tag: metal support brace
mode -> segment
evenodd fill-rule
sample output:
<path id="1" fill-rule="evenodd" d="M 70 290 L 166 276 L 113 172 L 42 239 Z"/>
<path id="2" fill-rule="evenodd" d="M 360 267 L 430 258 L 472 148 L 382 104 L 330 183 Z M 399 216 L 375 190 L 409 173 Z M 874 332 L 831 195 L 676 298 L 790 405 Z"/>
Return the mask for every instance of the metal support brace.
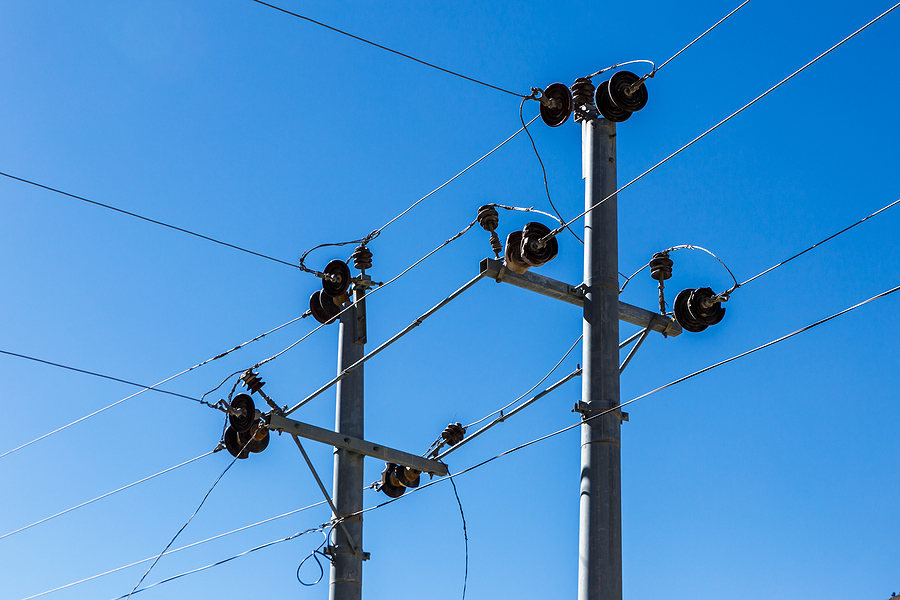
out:
<path id="1" fill-rule="evenodd" d="M 621 374 L 636 353 L 652 329 L 652 325 L 655 323 L 656 317 L 651 320 L 651 324 L 646 327 L 641 333 L 639 338 L 631 349 L 619 368 L 619 373 Z"/>

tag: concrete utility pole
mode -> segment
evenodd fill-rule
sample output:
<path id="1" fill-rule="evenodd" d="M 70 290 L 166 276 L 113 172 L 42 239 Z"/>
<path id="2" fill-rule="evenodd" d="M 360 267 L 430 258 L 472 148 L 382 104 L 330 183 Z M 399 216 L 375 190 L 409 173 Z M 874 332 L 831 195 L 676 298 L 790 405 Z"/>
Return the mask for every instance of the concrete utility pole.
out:
<path id="1" fill-rule="evenodd" d="M 329 549 L 332 559 L 329 596 L 330 600 L 360 600 L 362 593 L 362 564 L 364 557 L 362 546 L 362 514 L 344 520 L 344 527 L 336 527 L 333 533 L 335 545 Z M 363 469 L 364 455 L 342 448 L 335 448 L 333 498 L 339 517 L 360 511 L 363 507 Z M 359 439 L 364 439 L 364 381 L 362 364 L 337 383 L 336 420 L 336 432 Z M 365 309 L 365 299 L 340 316 L 338 375 L 363 357 L 366 338 Z M 365 294 L 366 286 L 357 284 L 353 288 L 353 301 L 358 301 Z"/>
<path id="2" fill-rule="evenodd" d="M 622 600 L 620 412 L 615 411 L 582 425 L 578 590 L 578 600 Z M 585 216 L 584 275 L 585 294 L 583 312 L 583 385 L 581 410 L 585 419 L 620 403 L 617 211 L 616 197 L 612 196 Z M 616 191 L 616 124 L 608 120 L 592 116 L 581 119 L 583 146 L 583 176 L 585 180 L 585 206 L 586 210 Z"/>

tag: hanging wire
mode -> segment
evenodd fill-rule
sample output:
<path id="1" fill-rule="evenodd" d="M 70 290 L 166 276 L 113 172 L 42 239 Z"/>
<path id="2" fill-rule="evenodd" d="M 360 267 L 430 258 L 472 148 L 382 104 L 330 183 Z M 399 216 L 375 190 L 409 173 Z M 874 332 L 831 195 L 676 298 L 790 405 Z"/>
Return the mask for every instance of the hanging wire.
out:
<path id="1" fill-rule="evenodd" d="M 0 536 L 0 540 L 26 530 L 37 525 L 41 524 L 110 496 L 140 484 L 204 458 L 212 454 L 217 451 L 214 450 L 201 455 L 138 480 L 134 482 L 111 491 L 89 500 L 76 505 L 30 524 L 9 532 Z"/>
<path id="2" fill-rule="evenodd" d="M 527 212 L 531 213 L 532 212 L 546 216 L 556 221 L 561 224 L 563 221 L 557 216 L 544 211 L 538 210 L 533 207 L 518 207 L 494 203 L 488 205 L 510 211 Z"/>
<path id="3" fill-rule="evenodd" d="M 91 413 L 87 415 L 40 436 L 19 446 L 0 454 L 0 459 L 68 428 L 116 406 L 149 390 L 154 389 L 176 378 L 221 358 L 305 317 L 305 314 L 268 331 L 213 357 L 208 359 L 163 380 Z M 191 398 L 199 403 L 214 409 L 222 410 L 221 407 L 204 401 Z"/>
<path id="4" fill-rule="evenodd" d="M 301 561 L 297 568 L 296 577 L 300 584 L 306 587 L 311 587 L 317 585 L 324 577 L 324 568 L 318 556 L 320 554 L 328 558 L 330 558 L 322 552 L 322 549 L 328 541 L 332 528 L 327 534 L 323 529 L 322 531 L 324 538 L 321 544 Z M 314 559 L 320 571 L 319 577 L 313 583 L 308 583 L 303 581 L 300 576 L 300 571 L 306 561 L 311 558 Z"/>
<path id="5" fill-rule="evenodd" d="M 131 594 L 115 597 L 111 600 L 126 600 L 132 595 L 186 576 L 200 572 L 221 565 L 259 550 L 281 543 L 296 539 L 306 534 L 322 530 L 320 527 L 296 533 L 290 536 L 269 542 L 255 547 L 225 559 L 194 569 L 167 578 L 146 586 L 142 588 L 133 590 Z"/>
<path id="6" fill-rule="evenodd" d="M 711 256 L 719 262 L 724 267 L 731 277 L 735 285 L 737 285 L 737 280 L 727 265 L 712 252 L 700 246 L 686 244 L 671 247 L 660 252 L 660 254 L 667 254 L 676 251 L 686 249 L 703 251 Z M 647 263 L 626 279 L 619 292 L 621 294 L 629 282 L 637 275 L 645 269 L 650 266 L 652 261 Z"/>
<path id="7" fill-rule="evenodd" d="M 326 504 L 325 500 L 297 509 L 223 533 L 174 549 L 167 551 L 164 555 L 168 555 L 203 544 L 249 529 Z M 23 598 L 20 600 L 31 600 L 48 594 L 75 586 L 128 568 L 154 560 L 155 556 L 153 556 L 112 569 L 101 573 Z"/>
<path id="8" fill-rule="evenodd" d="M 536 156 L 541 166 L 546 195 L 549 202 L 554 211 L 559 216 L 558 221 L 564 224 L 564 220 L 561 214 L 553 202 L 549 190 L 548 181 L 545 167 L 536 146 L 533 138 L 524 121 L 523 114 L 524 103 L 529 98 L 523 98 L 520 104 L 519 111 L 519 115 L 522 126 L 528 136 Z M 577 240 L 583 244 L 583 240 L 567 225 L 564 225 Z"/>
<path id="9" fill-rule="evenodd" d="M 561 233 L 563 229 L 573 223 L 632 185 L 705 137 L 774 91 L 872 25 L 899 7 L 900 3 L 897 3 L 807 63 L 731 114 L 639 175 L 609 195 L 602 199 L 568 222 L 544 236 L 540 241 L 545 242 Z"/>
<path id="10" fill-rule="evenodd" d="M 358 36 L 349 33 L 313 19 L 268 3 L 261 0 L 250 0 L 258 4 L 263 5 L 283 13 L 293 16 L 354 39 L 416 62 L 443 72 L 466 80 L 510 95 L 522 98 L 527 97 L 522 95 L 484 82 L 461 74 L 414 57 Z"/>
<path id="11" fill-rule="evenodd" d="M 467 529 L 465 517 L 462 504 L 458 492 L 456 485 L 448 468 L 448 474 L 460 511 L 464 536 L 465 548 L 465 564 L 464 583 L 462 595 L 462 599 L 465 600 L 467 587 L 468 568 L 469 558 L 468 542 Z"/>

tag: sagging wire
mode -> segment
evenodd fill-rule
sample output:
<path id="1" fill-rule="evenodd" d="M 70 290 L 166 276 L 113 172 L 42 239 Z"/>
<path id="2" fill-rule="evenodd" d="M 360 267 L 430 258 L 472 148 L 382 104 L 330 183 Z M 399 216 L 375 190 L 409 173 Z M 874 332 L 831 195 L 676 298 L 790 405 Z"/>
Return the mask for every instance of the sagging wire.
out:
<path id="1" fill-rule="evenodd" d="M 462 599 L 465 600 L 467 587 L 468 568 L 469 556 L 467 528 L 463 507 L 460 499 L 456 485 L 452 478 L 452 474 L 448 469 L 448 474 L 460 511 L 464 536 L 465 548 L 465 562 L 464 583 L 462 595 Z"/>
<path id="2" fill-rule="evenodd" d="M 19 446 L 0 454 L 0 459 L 68 428 L 116 406 L 128 400 L 158 387 L 183 375 L 221 358 L 289 325 L 306 317 L 306 313 L 293 319 L 230 349 L 167 378 L 151 386 L 146 387 L 139 391 L 98 410 L 49 432 Z M 212 404 L 202 399 L 198 400 L 190 398 L 201 404 L 218 410 L 227 411 L 220 403 Z"/>
<path id="3" fill-rule="evenodd" d="M 305 267 L 305 258 L 313 251 L 325 247 L 340 247 L 352 244 L 359 244 L 365 246 L 380 235 L 382 230 L 378 229 L 371 232 L 366 236 L 359 239 L 341 242 L 320 244 L 311 248 L 306 250 L 301 256 L 298 262 L 298 266 L 301 271 L 312 274 L 320 278 L 327 278 L 326 273 Z"/>
<path id="4" fill-rule="evenodd" d="M 306 534 L 321 530 L 321 528 L 313 528 L 295 534 L 260 545 L 238 554 L 202 567 L 196 568 L 159 581 L 139 589 L 133 590 L 131 594 L 116 597 L 110 600 L 126 600 L 132 595 L 172 581 L 188 575 L 194 574 L 226 563 L 259 550 L 281 543 L 296 539 Z"/>
<path id="5" fill-rule="evenodd" d="M 530 141 L 536 156 L 541 166 L 546 195 L 551 207 L 557 215 L 559 223 L 564 223 L 564 219 L 552 200 L 549 190 L 548 181 L 545 167 L 538 151 L 534 140 L 524 121 L 523 114 L 523 109 L 525 101 L 529 99 L 534 99 L 531 97 L 521 99 L 519 110 L 519 115 L 522 126 L 526 133 Z M 580 243 L 584 244 L 583 240 L 567 225 L 565 226 L 570 232 Z M 534 96 L 535 92 L 531 94 Z"/>
<path id="6" fill-rule="evenodd" d="M 900 3 L 897 3 L 868 22 L 832 46 L 750 101 L 675 151 L 584 211 L 573 219 L 544 236 L 540 241 L 545 243 L 562 232 L 565 227 L 582 218 L 608 200 L 612 198 L 687 149 L 771 93 L 869 27 L 898 8 Z"/>
<path id="7" fill-rule="evenodd" d="M 324 568 L 319 558 L 319 555 L 325 557 L 328 561 L 333 563 L 332 557 L 325 553 L 322 550 L 330 538 L 333 526 L 326 532 L 323 528 L 322 532 L 324 536 L 323 542 L 301 561 L 296 570 L 296 577 L 299 583 L 306 587 L 311 587 L 317 585 L 324 577 Z M 302 580 L 300 576 L 300 571 L 303 566 L 310 557 L 314 559 L 320 571 L 318 578 L 313 583 L 308 583 Z"/>
<path id="8" fill-rule="evenodd" d="M 684 244 L 671 247 L 661 251 L 656 254 L 668 256 L 669 253 L 685 249 L 702 251 L 710 255 L 724 267 L 733 280 L 735 285 L 737 285 L 737 280 L 727 265 L 712 252 L 700 246 L 688 244 Z M 624 290 L 628 283 L 636 276 L 651 265 L 652 261 L 647 263 L 626 279 L 619 291 L 620 295 Z"/>
<path id="9" fill-rule="evenodd" d="M 272 517 L 195 542 L 168 551 L 164 554 L 168 555 L 219 539 L 226 536 L 252 528 L 326 504 L 325 500 Z M 149 557 L 138 561 L 134 562 L 73 582 L 20 599 L 22 600 L 30 600 L 83 583 L 153 560 L 156 557 Z"/>
<path id="10" fill-rule="evenodd" d="M 206 493 L 198 506 L 189 518 L 168 543 L 160 554 L 154 560 L 151 565 L 135 585 L 131 592 L 123 597 L 127 600 L 134 594 L 147 576 L 152 570 L 163 555 L 168 551 L 171 546 L 198 513 L 208 498 L 219 482 L 235 463 L 240 455 L 244 453 L 252 441 L 257 430 L 264 426 L 261 421 L 250 435 L 248 440 L 239 453 L 235 455 L 229 464 L 217 478 Z"/>
<path id="11" fill-rule="evenodd" d="M 220 449 L 218 445 L 216 450 L 211 451 L 138 480 L 134 482 L 111 491 L 89 500 L 76 505 L 30 524 L 9 532 L 0 536 L 0 540 L 26 530 L 83 507 L 145 482 L 211 455 Z"/>

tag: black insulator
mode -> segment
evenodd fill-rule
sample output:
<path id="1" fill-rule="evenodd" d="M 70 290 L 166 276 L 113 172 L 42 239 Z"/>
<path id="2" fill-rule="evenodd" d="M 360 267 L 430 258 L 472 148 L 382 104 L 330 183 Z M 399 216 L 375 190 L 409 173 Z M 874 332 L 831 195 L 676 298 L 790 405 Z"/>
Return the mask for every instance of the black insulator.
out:
<path id="1" fill-rule="evenodd" d="M 541 100 L 540 111 L 541 117 L 548 126 L 555 127 L 559 126 L 566 122 L 574 108 L 573 103 L 572 95 L 568 88 L 562 83 L 553 83 L 544 90 Z"/>
<path id="2" fill-rule="evenodd" d="M 490 233 L 490 243 L 492 250 L 498 258 L 502 250 L 504 249 L 495 230 Z"/>
<path id="3" fill-rule="evenodd" d="M 413 488 L 418 487 L 420 480 L 420 476 L 421 472 L 410 468 L 398 465 L 395 465 L 394 474 L 395 480 L 392 478 L 392 482 L 396 483 L 406 488 Z"/>
<path id="4" fill-rule="evenodd" d="M 242 373 L 241 379 L 243 386 L 252 394 L 259 392 L 261 388 L 265 385 L 265 383 L 258 374 L 254 373 L 251 369 Z"/>
<path id="5" fill-rule="evenodd" d="M 672 277 L 672 272 L 673 262 L 667 253 L 661 252 L 653 255 L 653 256 L 650 262 L 651 276 L 654 279 L 659 281 L 666 280 Z"/>
<path id="6" fill-rule="evenodd" d="M 690 332 L 701 332 L 709 326 L 718 324 L 723 319 L 726 309 L 718 302 L 714 301 L 716 295 L 711 288 L 703 288 L 682 290 L 676 297 L 673 309 L 676 319 L 682 328 Z"/>
<path id="7" fill-rule="evenodd" d="M 348 266 L 344 261 L 335 259 L 329 262 L 326 266 L 323 272 L 326 276 L 322 281 L 323 290 L 325 294 L 332 297 L 336 297 L 340 296 L 346 292 L 350 286 L 352 277 Z"/>
<path id="8" fill-rule="evenodd" d="M 642 81 L 638 87 L 632 91 L 632 86 L 640 80 L 637 75 L 629 71 L 619 71 L 612 76 L 609 81 L 609 94 L 613 102 L 621 108 L 630 112 L 635 112 L 640 110 L 646 105 L 648 97 L 647 89 Z"/>
<path id="9" fill-rule="evenodd" d="M 505 248 L 505 263 L 508 268 L 518 274 L 523 274 L 531 267 L 523 260 L 521 251 L 522 231 L 512 231 L 507 238 Z"/>
<path id="10" fill-rule="evenodd" d="M 491 205 L 484 205 L 479 208 L 476 217 L 477 221 L 485 231 L 492 232 L 496 230 L 499 224 L 499 215 L 496 209 Z"/>
<path id="11" fill-rule="evenodd" d="M 313 316 L 320 324 L 329 324 L 334 322 L 334 318 L 340 311 L 340 306 L 334 301 L 339 299 L 330 297 L 321 290 L 317 290 L 310 296 L 309 307 Z"/>
<path id="12" fill-rule="evenodd" d="M 593 106 L 595 87 L 590 79 L 586 78 L 578 78 L 571 87 L 571 91 L 573 96 L 573 102 L 575 107 L 586 106 Z"/>
<path id="13" fill-rule="evenodd" d="M 522 233 L 521 250 L 521 255 L 524 262 L 529 265 L 535 267 L 541 266 L 554 259 L 558 253 L 558 242 L 554 236 L 545 242 L 541 241 L 551 230 L 546 226 L 538 222 L 530 222 L 525 225 Z"/>
<path id="14" fill-rule="evenodd" d="M 453 446 L 461 442 L 464 438 L 466 428 L 460 423 L 454 423 L 456 424 L 451 424 L 446 427 L 441 434 L 441 438 L 450 446 Z"/>
<path id="15" fill-rule="evenodd" d="M 244 444 L 240 443 L 238 432 L 233 427 L 229 426 L 225 431 L 223 440 L 226 448 L 232 456 L 241 459 L 246 459 L 249 455 L 249 451 L 244 448 Z"/>
<path id="16" fill-rule="evenodd" d="M 231 401 L 231 411 L 229 411 L 229 421 L 230 425 L 236 432 L 241 433 L 247 432 L 253 424 L 256 417 L 256 411 L 254 403 L 250 395 L 246 394 L 239 394 Z"/>
<path id="17" fill-rule="evenodd" d="M 268 428 L 263 424 L 261 420 L 257 419 L 252 425 L 251 429 L 243 433 L 238 433 L 238 441 L 242 447 L 246 446 L 247 452 L 254 453 L 259 453 L 265 450 L 268 446 L 270 437 Z"/>
<path id="18" fill-rule="evenodd" d="M 595 98 L 597 107 L 602 116 L 608 120 L 614 122 L 624 122 L 630 117 L 632 113 L 620 107 L 614 103 L 609 94 L 609 81 L 604 81 L 597 86 Z"/>
<path id="19" fill-rule="evenodd" d="M 354 263 L 354 267 L 358 270 L 363 271 L 372 267 L 372 252 L 364 245 L 359 245 L 350 256 Z"/>
<path id="20" fill-rule="evenodd" d="M 378 488 L 391 498 L 399 498 L 405 492 L 406 488 L 397 481 L 396 473 L 398 465 L 391 463 L 386 463 L 386 467 L 382 473 L 382 479 Z"/>

